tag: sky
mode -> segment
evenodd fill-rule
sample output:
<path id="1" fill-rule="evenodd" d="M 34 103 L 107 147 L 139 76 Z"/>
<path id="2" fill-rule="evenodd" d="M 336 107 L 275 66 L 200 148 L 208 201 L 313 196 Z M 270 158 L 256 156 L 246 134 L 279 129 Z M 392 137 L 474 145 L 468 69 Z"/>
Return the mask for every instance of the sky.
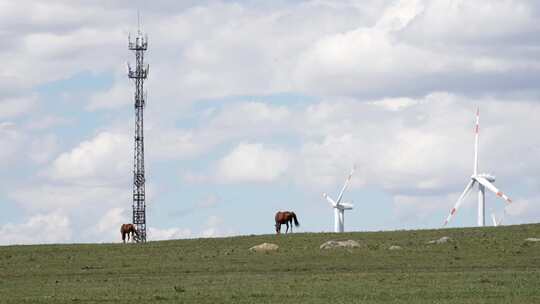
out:
<path id="1" fill-rule="evenodd" d="M 354 209 L 345 212 L 345 230 L 354 231 L 440 228 L 473 173 L 475 112 L 480 109 L 479 171 L 496 175 L 495 184 L 515 202 L 508 206 L 491 192 L 486 195 L 487 224 L 492 213 L 509 225 L 540 222 L 540 137 L 536 135 L 540 113 L 540 4 L 536 1 L 447 0 L 277 1 L 131 1 L 79 0 L 21 1 L 0 0 L 0 60 L 0 208 L 0 245 L 54 243 L 120 242 L 119 225 L 131 221 L 134 117 L 134 86 L 126 74 L 126 62 L 134 63 L 134 54 L 127 49 L 127 34 L 137 32 L 137 10 L 141 11 L 142 29 L 150 39 L 145 61 L 151 65 L 146 83 L 145 136 L 148 240 L 152 240 L 274 233 L 274 213 L 279 210 L 293 210 L 302 224 L 294 232 L 333 231 L 333 210 L 321 193 L 336 197 L 353 164 L 357 168 L 343 200 L 354 202 Z M 476 226 L 476 190 L 470 194 L 448 227 Z"/>

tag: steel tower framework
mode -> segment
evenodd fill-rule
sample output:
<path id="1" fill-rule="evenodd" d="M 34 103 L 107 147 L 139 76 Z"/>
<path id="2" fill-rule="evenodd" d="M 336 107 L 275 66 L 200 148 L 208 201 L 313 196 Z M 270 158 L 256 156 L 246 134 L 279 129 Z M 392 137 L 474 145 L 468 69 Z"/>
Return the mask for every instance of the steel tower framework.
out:
<path id="1" fill-rule="evenodd" d="M 146 242 L 147 233 L 146 232 L 146 211 L 145 188 L 144 142 L 144 112 L 146 93 L 144 90 L 144 81 L 148 76 L 149 66 L 144 64 L 144 54 L 147 49 L 148 41 L 147 36 L 143 36 L 139 26 L 136 38 L 133 42 L 130 35 L 128 38 L 128 49 L 134 51 L 136 59 L 136 66 L 133 70 L 128 63 L 128 77 L 133 80 L 135 87 L 134 103 L 135 111 L 134 161 L 133 180 L 133 224 L 136 226 L 138 234 L 135 238 L 135 242 Z"/>

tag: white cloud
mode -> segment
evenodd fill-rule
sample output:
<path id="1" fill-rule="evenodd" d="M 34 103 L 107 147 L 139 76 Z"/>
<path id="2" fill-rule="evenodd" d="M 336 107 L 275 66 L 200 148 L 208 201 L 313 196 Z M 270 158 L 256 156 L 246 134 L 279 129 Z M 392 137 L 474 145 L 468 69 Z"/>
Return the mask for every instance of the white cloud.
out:
<path id="1" fill-rule="evenodd" d="M 246 127 L 263 125 L 274 128 L 279 127 L 279 125 L 284 123 L 291 118 L 290 110 L 284 106 L 274 106 L 261 102 L 244 102 L 231 105 L 225 108 L 210 120 L 209 124 L 215 129 L 232 128 L 236 130 L 241 129 Z"/>
<path id="2" fill-rule="evenodd" d="M 503 219 L 503 224 L 537 223 L 540 222 L 540 199 L 536 193 L 535 195 L 526 198 L 524 197 L 519 197 L 515 198 L 512 204 L 508 205 L 505 209 L 505 213 L 501 213 L 497 214 L 498 217 Z"/>
<path id="3" fill-rule="evenodd" d="M 47 134 L 34 139 L 32 141 L 28 150 L 28 153 L 31 160 L 39 164 L 42 164 L 47 162 L 55 155 L 59 148 L 59 141 L 56 135 L 52 134 Z"/>
<path id="4" fill-rule="evenodd" d="M 108 132 L 101 132 L 88 141 L 84 141 L 70 151 L 63 153 L 54 160 L 49 176 L 55 180 L 74 181 L 99 181 L 102 183 L 106 181 L 118 182 L 120 180 L 125 180 L 129 178 L 131 159 L 132 153 L 130 152 L 132 147 L 127 137 L 123 134 Z"/>
<path id="5" fill-rule="evenodd" d="M 438 195 L 424 195 L 420 196 L 398 195 L 394 196 L 394 211 L 395 215 L 401 224 L 405 225 L 406 224 L 418 223 L 424 221 L 435 213 L 439 213 L 449 212 L 459 196 L 459 192 L 448 193 L 450 194 Z M 441 226 L 445 218 L 440 217 Z"/>
<path id="6" fill-rule="evenodd" d="M 299 86 L 305 91 L 329 95 L 348 96 L 362 95 L 368 93 L 384 96 L 384 91 L 389 87 L 393 87 L 395 92 L 415 79 L 437 72 L 449 65 L 453 59 L 444 54 L 438 54 L 428 49 L 424 49 L 418 46 L 405 44 L 394 40 L 386 29 L 373 28 L 360 28 L 346 32 L 323 37 L 312 46 L 306 49 L 300 57 L 294 76 Z M 422 61 L 415 60 L 422 57 Z"/>
<path id="7" fill-rule="evenodd" d="M 205 227 L 202 231 L 201 234 L 202 237 L 222 237 L 232 235 L 234 232 L 234 230 L 230 228 L 225 228 L 223 224 L 224 224 L 223 218 L 213 215 L 206 220 Z"/>
<path id="8" fill-rule="evenodd" d="M 398 0 L 389 6 L 382 14 L 375 27 L 382 29 L 386 31 L 395 31 L 400 30 L 406 27 L 420 15 L 424 12 L 424 6 L 421 0 Z"/>
<path id="9" fill-rule="evenodd" d="M 380 97 L 413 91 L 423 94 L 442 89 L 438 84 L 447 79 L 458 82 L 457 76 L 464 80 L 457 89 L 470 89 L 467 80 L 481 84 L 482 78 L 469 72 L 485 72 L 508 71 L 513 73 L 539 70 L 531 49 L 528 45 L 537 34 L 537 5 L 531 1 L 474 1 L 438 0 L 433 1 L 373 1 L 332 3 L 325 1 L 303 1 L 279 4 L 206 2 L 175 5 L 168 3 L 149 9 L 152 13 L 145 17 L 144 28 L 150 35 L 149 61 L 153 71 L 148 81 L 151 99 L 169 107 L 192 103 L 194 99 L 241 95 L 258 95 L 289 91 L 354 96 L 371 93 Z M 6 60 L 4 75 L 30 85 L 44 82 L 41 73 L 49 76 L 46 80 L 65 79 L 82 70 L 105 72 L 124 70 L 123 62 L 130 58 L 125 44 L 128 28 L 135 28 L 135 15 L 122 3 L 55 2 L 47 5 L 26 1 L 16 5 L 5 3 L 2 12 L 6 41 L 14 41 L 3 50 Z M 96 94 L 88 106 L 89 110 L 131 102 L 126 91 L 128 80 L 118 76 L 110 91 Z M 60 20 L 49 16 L 65 16 Z"/>
<path id="10" fill-rule="evenodd" d="M 417 103 L 419 101 L 414 99 L 405 97 L 401 97 L 399 98 L 386 98 L 381 100 L 377 100 L 370 103 L 371 104 L 383 107 L 384 108 L 389 110 L 396 111 L 402 110 Z"/>
<path id="11" fill-rule="evenodd" d="M 409 26 L 410 35 L 430 41 L 442 42 L 446 44 L 480 42 L 512 36 L 538 28 L 534 13 L 538 12 L 534 7 L 534 2 L 524 1 L 499 1 L 495 2 L 487 0 L 474 1 L 458 0 L 437 0 L 435 1 L 424 1 L 424 12 Z M 505 23 L 501 25 L 500 20 L 504 19 Z"/>
<path id="12" fill-rule="evenodd" d="M 86 185 L 68 184 L 56 185 L 41 181 L 33 185 L 29 184 L 22 187 L 17 187 L 8 194 L 9 200 L 30 214 L 45 214 L 61 210 L 63 215 L 71 220 L 71 230 L 79 232 L 69 241 L 80 242 L 114 242 L 119 240 L 119 225 L 129 218 L 126 207 L 131 205 L 130 188 L 126 187 L 116 187 L 108 185 Z M 26 243 L 33 243 L 29 239 Z"/>
<path id="13" fill-rule="evenodd" d="M 106 241 L 121 241 L 120 232 L 120 227 L 122 224 L 131 222 L 125 208 L 116 207 L 108 210 L 103 215 L 99 217 L 98 223 L 92 229 L 91 233 L 95 235 L 97 239 L 103 242 Z"/>
<path id="14" fill-rule="evenodd" d="M 358 26 L 352 29 L 322 36 L 315 42 L 303 49 L 294 73 L 294 78 L 299 87 L 307 92 L 343 96 L 382 97 L 390 95 L 411 94 L 423 94 L 450 87 L 459 91 L 493 91 L 501 88 L 485 85 L 487 77 L 492 79 L 491 83 L 501 82 L 515 74 L 536 73 L 540 68 L 536 56 L 530 53 L 527 36 L 539 30 L 531 3 L 525 2 L 458 1 L 442 0 L 438 1 L 394 1 L 379 17 L 373 26 Z M 530 83 L 522 81 L 520 85 L 514 84 L 503 86 L 508 90 L 525 86 L 530 88 Z M 499 24 L 502 17 L 507 21 L 504 25 Z M 501 75 L 502 70 L 507 74 Z"/>
<path id="15" fill-rule="evenodd" d="M 36 212 L 49 212 L 53 210 L 59 209 L 72 212 L 79 211 L 82 213 L 96 212 L 103 208 L 108 208 L 120 206 L 125 206 L 130 204 L 130 191 L 127 184 L 125 188 L 106 185 L 88 185 L 75 183 L 63 185 L 57 185 L 45 183 L 41 183 L 36 185 L 26 185 L 11 191 L 8 196 L 20 206 L 29 211 Z"/>
<path id="16" fill-rule="evenodd" d="M 46 243 L 50 243 L 67 242 L 71 240 L 72 235 L 70 219 L 59 211 L 43 214 L 38 214 L 31 217 L 24 223 L 18 224 L 14 224 L 10 223 L 0 226 L 0 244 L 6 245 L 17 244 Z"/>
<path id="17" fill-rule="evenodd" d="M 96 230 L 101 233 L 108 232 L 115 230 L 115 235 L 119 235 L 116 232 L 120 231 L 120 225 L 131 222 L 127 219 L 129 218 L 125 208 L 120 208 L 116 207 L 118 208 L 113 208 L 107 211 L 99 221 L 96 226 Z"/>
<path id="18" fill-rule="evenodd" d="M 129 85 L 125 75 L 121 75 L 125 78 L 116 82 L 119 84 L 112 87 L 105 91 L 96 93 L 91 97 L 86 109 L 91 111 L 100 110 L 108 110 L 118 108 L 127 105 L 131 105 L 134 103 L 133 94 L 133 87 Z"/>
<path id="19" fill-rule="evenodd" d="M 26 114 L 28 114 L 31 109 L 35 106 L 37 99 L 35 96 L 29 97 L 13 97 L 4 99 L 0 99 L 0 119 L 12 118 Z"/>
<path id="20" fill-rule="evenodd" d="M 52 115 L 40 115 L 39 117 L 35 117 L 24 125 L 25 128 L 32 131 L 40 131 L 54 127 L 60 126 L 73 125 L 74 121 L 73 119 L 67 118 L 62 116 Z"/>
<path id="21" fill-rule="evenodd" d="M 187 159 L 196 157 L 205 152 L 216 143 L 212 141 L 208 141 L 204 138 L 199 137 L 193 130 L 179 130 L 177 129 L 164 127 L 164 128 L 159 127 L 155 128 L 151 127 L 146 132 L 146 142 L 149 148 L 145 151 L 150 158 L 166 160 L 177 159 Z"/>
<path id="22" fill-rule="evenodd" d="M 190 229 L 186 228 L 185 229 L 181 228 L 167 228 L 163 229 L 152 227 L 148 227 L 148 234 L 147 238 L 152 241 L 178 239 L 192 237 L 192 233 Z"/>
<path id="23" fill-rule="evenodd" d="M 2 147 L 0 150 L 0 169 L 6 168 L 8 166 L 12 166 L 14 161 L 18 158 L 19 154 L 17 153 L 23 148 L 26 141 L 26 135 L 20 131 L 18 126 L 14 123 L 10 122 L 0 122 L 0 147 Z"/>
<path id="24" fill-rule="evenodd" d="M 287 107 L 268 104 L 261 102 L 234 102 L 219 110 L 213 107 L 205 110 L 195 123 L 196 126 L 189 129 L 178 129 L 162 125 L 149 123 L 146 138 L 150 147 L 147 151 L 150 158 L 167 160 L 176 159 L 189 159 L 202 156 L 221 144 L 240 139 L 244 140 L 251 137 L 258 138 L 283 133 L 288 131 L 292 122 L 291 112 Z M 196 177 L 196 174 L 188 174 L 186 178 Z"/>
<path id="25" fill-rule="evenodd" d="M 284 150 L 269 148 L 260 143 L 242 143 L 237 146 L 227 155 L 219 161 L 217 169 L 217 179 L 223 182 L 269 182 L 274 180 L 283 174 L 288 168 L 290 157 Z"/>

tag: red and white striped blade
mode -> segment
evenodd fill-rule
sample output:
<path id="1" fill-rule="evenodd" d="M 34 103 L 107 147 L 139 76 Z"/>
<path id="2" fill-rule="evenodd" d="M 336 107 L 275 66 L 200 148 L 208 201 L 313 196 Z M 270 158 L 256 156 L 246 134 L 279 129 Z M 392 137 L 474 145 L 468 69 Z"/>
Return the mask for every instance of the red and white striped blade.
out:
<path id="1" fill-rule="evenodd" d="M 475 181 L 471 179 L 471 180 L 467 185 L 465 188 L 465 189 L 457 201 L 455 205 L 451 210 L 450 213 L 446 219 L 444 223 L 444 225 L 445 227 L 455 214 L 461 205 L 464 199 L 469 192 L 471 190 L 475 183 Z"/>
<path id="2" fill-rule="evenodd" d="M 476 119 L 476 124 L 475 133 L 477 133 L 478 135 L 479 131 L 479 107 L 477 108 Z"/>
<path id="3" fill-rule="evenodd" d="M 476 175 L 478 170 L 478 160 L 479 132 L 479 106 L 477 109 L 476 118 L 475 135 L 475 139 L 474 154 L 475 152 L 474 159 L 474 166 L 473 171 L 474 175 Z"/>
<path id="4" fill-rule="evenodd" d="M 512 203 L 512 200 L 507 196 L 503 193 L 490 182 L 486 179 L 482 177 L 476 177 L 476 180 L 481 184 L 497 195 L 499 197 L 503 198 L 508 204 Z"/>

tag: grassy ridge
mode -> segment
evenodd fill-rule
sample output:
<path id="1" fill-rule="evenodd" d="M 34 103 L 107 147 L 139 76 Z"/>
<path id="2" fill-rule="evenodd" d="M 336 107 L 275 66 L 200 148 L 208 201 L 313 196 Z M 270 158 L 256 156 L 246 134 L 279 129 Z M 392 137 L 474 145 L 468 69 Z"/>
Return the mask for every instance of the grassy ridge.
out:
<path id="1" fill-rule="evenodd" d="M 387 303 L 540 303 L 540 243 L 524 242 L 527 237 L 540 237 L 540 225 L 521 225 L 507 227 L 409 231 L 332 234 L 308 233 L 276 236 L 272 235 L 224 238 L 152 242 L 142 245 L 103 244 L 16 246 L 0 247 L 0 303 L 92 303 L 97 302 L 120 303 Z M 320 251 L 319 246 L 329 239 L 355 239 L 363 245 L 361 249 Z M 263 242 L 277 243 L 281 249 L 275 253 L 251 253 L 247 248 Z M 429 245 L 425 242 L 448 235 L 454 240 L 448 244 Z M 387 250 L 392 245 L 403 246 L 402 250 Z"/>

